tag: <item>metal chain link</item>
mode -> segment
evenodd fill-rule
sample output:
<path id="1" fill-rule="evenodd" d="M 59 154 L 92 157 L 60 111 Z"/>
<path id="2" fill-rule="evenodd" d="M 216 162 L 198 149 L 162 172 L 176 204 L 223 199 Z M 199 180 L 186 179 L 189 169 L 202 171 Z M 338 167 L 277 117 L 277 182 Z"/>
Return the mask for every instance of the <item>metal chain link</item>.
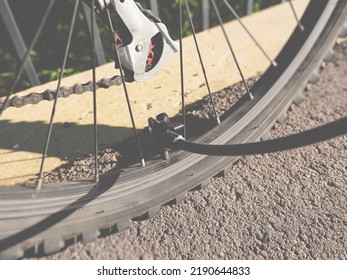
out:
<path id="1" fill-rule="evenodd" d="M 26 105 L 34 105 L 44 100 L 51 101 L 55 99 L 56 95 L 56 90 L 46 90 L 40 93 L 32 92 L 27 95 L 23 96 L 16 95 L 8 100 L 4 107 L 5 100 L 0 100 L 0 108 L 4 108 L 2 109 L 5 110 L 10 107 L 20 108 Z M 92 80 L 88 82 L 83 84 L 78 83 L 70 87 L 61 87 L 58 92 L 58 98 L 68 98 L 71 94 L 75 94 L 80 95 L 86 92 L 91 92 L 93 89 L 93 85 Z M 117 75 L 111 78 L 104 78 L 100 80 L 96 83 L 96 89 L 102 88 L 106 89 L 112 86 L 119 86 L 123 83 L 121 77 Z"/>

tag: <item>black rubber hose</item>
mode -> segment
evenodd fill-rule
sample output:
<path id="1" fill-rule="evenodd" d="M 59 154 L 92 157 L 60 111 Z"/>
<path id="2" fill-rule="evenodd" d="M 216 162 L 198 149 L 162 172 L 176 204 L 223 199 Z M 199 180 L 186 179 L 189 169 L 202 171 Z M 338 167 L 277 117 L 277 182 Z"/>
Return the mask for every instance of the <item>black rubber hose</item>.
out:
<path id="1" fill-rule="evenodd" d="M 186 141 L 182 138 L 176 137 L 173 139 L 172 148 L 179 149 L 194 153 L 219 156 L 236 156 L 260 154 L 270 153 L 283 151 L 301 147 L 330 139 L 347 133 L 347 116 L 331 123 L 309 130 L 297 134 L 270 140 L 259 142 L 239 144 L 221 145 L 211 145 L 194 143 Z"/>

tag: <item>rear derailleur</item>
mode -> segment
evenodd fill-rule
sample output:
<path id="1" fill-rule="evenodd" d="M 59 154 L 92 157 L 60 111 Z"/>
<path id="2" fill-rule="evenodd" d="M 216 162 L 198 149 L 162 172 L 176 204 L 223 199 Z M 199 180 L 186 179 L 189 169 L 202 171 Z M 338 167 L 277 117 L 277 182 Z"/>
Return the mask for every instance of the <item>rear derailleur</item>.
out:
<path id="1" fill-rule="evenodd" d="M 94 9 L 103 17 L 106 22 L 109 22 L 107 13 L 112 11 L 112 20 L 113 24 L 116 28 L 113 35 L 111 47 L 113 51 L 114 60 L 118 69 L 121 65 L 124 71 L 126 81 L 130 82 L 134 81 L 141 82 L 145 81 L 153 77 L 163 66 L 166 60 L 174 53 L 179 51 L 179 47 L 177 43 L 172 40 L 165 25 L 158 18 L 153 15 L 151 11 L 144 9 L 140 4 L 130 0 L 95 0 L 95 5 Z M 90 5 L 92 0 L 83 0 Z M 116 52 L 118 50 L 118 57 Z"/>

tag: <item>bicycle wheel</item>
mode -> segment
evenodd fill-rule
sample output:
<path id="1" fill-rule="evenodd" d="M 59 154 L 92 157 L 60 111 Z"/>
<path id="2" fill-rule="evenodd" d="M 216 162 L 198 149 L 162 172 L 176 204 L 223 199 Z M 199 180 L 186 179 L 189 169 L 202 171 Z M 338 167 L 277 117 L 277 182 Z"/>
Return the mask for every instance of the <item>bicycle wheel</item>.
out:
<path id="1" fill-rule="evenodd" d="M 88 242 L 102 235 L 120 231 L 127 228 L 131 219 L 148 219 L 157 213 L 161 205 L 181 200 L 187 191 L 204 187 L 211 177 L 228 172 L 237 157 L 218 157 L 198 155 L 177 151 L 167 160 L 153 160 L 145 167 L 132 167 L 109 173 L 102 177 L 97 189 L 93 181 L 87 180 L 57 183 L 44 186 L 40 192 L 27 188 L 16 186 L 9 188 L 0 188 L 0 255 L 2 259 L 20 258 L 28 254 L 49 254 L 55 252 L 76 241 Z M 264 136 L 277 120 L 283 121 L 288 107 L 294 102 L 299 102 L 300 96 L 308 81 L 315 81 L 312 75 L 319 67 L 333 46 L 344 25 L 347 13 L 345 0 L 336 1 L 316 0 L 310 2 L 301 20 L 305 28 L 304 32 L 297 28 L 276 59 L 278 66 L 269 68 L 260 78 L 251 89 L 254 98 L 250 100 L 246 97 L 240 99 L 222 118 L 222 123 L 195 140 L 201 143 L 228 144 L 255 141 Z"/>

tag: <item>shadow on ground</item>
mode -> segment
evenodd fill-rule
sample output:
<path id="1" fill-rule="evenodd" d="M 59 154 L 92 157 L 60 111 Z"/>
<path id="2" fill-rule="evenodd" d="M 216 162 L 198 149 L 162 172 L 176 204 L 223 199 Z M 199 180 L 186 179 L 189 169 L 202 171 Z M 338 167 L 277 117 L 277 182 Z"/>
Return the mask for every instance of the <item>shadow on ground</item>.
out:
<path id="1" fill-rule="evenodd" d="M 93 147 L 94 143 L 93 134 L 94 129 L 93 125 L 79 125 L 75 123 L 56 123 L 53 127 L 52 135 L 48 153 L 47 155 L 70 161 L 79 156 L 93 152 Z M 36 153 L 40 155 L 43 151 L 48 128 L 48 124 L 41 122 L 26 122 L 12 123 L 6 119 L 0 122 L 1 139 L 0 137 L 0 149 L 7 150 L 12 150 L 13 152 L 22 151 Z M 109 146 L 113 146 L 122 139 L 129 137 L 132 133 L 132 129 L 124 127 L 114 127 L 103 125 L 98 125 L 98 132 L 99 146 L 101 149 Z M 0 151 L 0 155 L 5 155 L 9 151 Z M 0 162 L 1 165 L 5 162 Z"/>

